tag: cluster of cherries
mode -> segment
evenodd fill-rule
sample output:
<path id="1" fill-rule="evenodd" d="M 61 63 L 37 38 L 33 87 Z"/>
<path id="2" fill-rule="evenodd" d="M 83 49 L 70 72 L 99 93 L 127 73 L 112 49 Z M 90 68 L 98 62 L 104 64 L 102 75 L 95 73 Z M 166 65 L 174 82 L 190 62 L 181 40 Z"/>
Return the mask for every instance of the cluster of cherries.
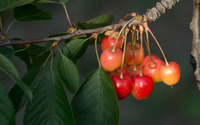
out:
<path id="1" fill-rule="evenodd" d="M 141 100 L 145 99 L 150 96 L 152 92 L 154 87 L 154 83 L 163 82 L 167 85 L 171 86 L 175 84 L 179 81 L 180 77 L 180 68 L 176 62 L 168 62 L 157 40 L 151 31 L 146 23 L 141 26 L 137 26 L 132 29 L 124 28 L 119 32 L 113 31 L 108 35 L 104 37 L 101 43 L 102 53 L 100 57 L 100 62 L 103 69 L 107 71 L 113 82 L 116 93 L 119 100 L 126 98 L 131 92 L 136 99 Z M 148 36 L 149 31 L 153 37 L 161 50 L 162 53 L 165 60 L 165 63 L 155 55 L 151 55 L 150 50 Z M 144 56 L 143 41 L 145 41 L 147 50 L 149 55 L 145 57 Z M 129 33 L 132 33 L 132 41 L 126 45 L 126 40 Z M 140 43 L 135 42 L 140 39 Z M 143 34 L 144 31 L 147 34 Z M 118 35 L 112 35 L 116 33 Z"/>

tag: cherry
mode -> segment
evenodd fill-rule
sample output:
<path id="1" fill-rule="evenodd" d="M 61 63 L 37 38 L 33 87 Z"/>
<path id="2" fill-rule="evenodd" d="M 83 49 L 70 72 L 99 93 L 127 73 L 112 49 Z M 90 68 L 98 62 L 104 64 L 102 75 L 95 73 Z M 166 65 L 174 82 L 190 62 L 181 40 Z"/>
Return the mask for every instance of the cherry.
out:
<path id="1" fill-rule="evenodd" d="M 149 55 L 145 57 L 142 62 L 142 66 L 144 67 L 150 60 L 150 59 Z M 155 55 L 151 55 L 152 60 L 155 59 L 160 59 Z"/>
<path id="2" fill-rule="evenodd" d="M 175 62 L 170 62 L 166 64 L 165 63 L 161 65 L 160 70 L 160 77 L 163 82 L 168 85 L 171 86 L 175 84 L 179 81 L 180 77 L 180 70 L 179 65 Z"/>
<path id="3" fill-rule="evenodd" d="M 113 75 L 120 74 L 121 66 L 116 70 L 111 72 L 107 72 L 111 78 Z M 124 66 L 122 73 L 123 74 L 129 74 L 128 71 L 128 69 Z"/>
<path id="4" fill-rule="evenodd" d="M 121 50 L 117 48 L 116 48 L 114 53 L 112 50 L 112 48 L 108 48 L 106 49 L 102 52 L 102 53 L 100 57 L 100 61 L 102 68 L 106 71 L 110 71 L 110 72 L 115 70 L 122 64 L 122 60 L 123 54 Z"/>
<path id="5" fill-rule="evenodd" d="M 124 74 L 122 79 L 121 77 L 120 79 L 120 74 L 118 74 L 111 77 L 111 78 L 113 82 L 116 93 L 119 100 L 121 100 L 125 98 L 131 93 L 132 89 L 132 81 L 131 77 L 127 74 Z"/>
<path id="6" fill-rule="evenodd" d="M 134 66 L 130 66 L 129 68 L 128 66 L 128 72 L 130 76 L 139 76 L 140 74 L 140 66 L 136 66 L 136 69 L 134 69 Z M 143 71 L 142 70 L 142 72 L 143 72 Z"/>
<path id="7" fill-rule="evenodd" d="M 154 87 L 154 83 L 150 76 L 134 76 L 133 78 L 132 76 L 133 84 L 132 94 L 136 99 L 141 100 L 145 99 L 150 96 L 152 92 Z"/>
<path id="8" fill-rule="evenodd" d="M 119 73 L 115 71 L 108 72 L 107 70 L 108 75 L 111 77 L 117 74 Z"/>
<path id="9" fill-rule="evenodd" d="M 150 61 L 145 65 L 143 71 L 144 75 L 146 75 L 150 76 L 155 83 L 161 82 L 160 73 L 159 75 L 160 71 L 160 68 L 163 63 L 164 65 L 164 62 L 162 60 L 158 59 L 153 59 L 153 61 L 152 59 L 153 63 Z"/>
<path id="10" fill-rule="evenodd" d="M 116 39 L 114 38 L 110 38 L 110 36 L 105 36 L 102 41 L 101 45 L 102 51 L 103 51 L 108 48 L 113 48 L 116 41 Z M 119 37 L 118 42 L 117 40 L 116 48 L 120 48 L 121 46 L 122 41 L 122 37 Z"/>
<path id="11" fill-rule="evenodd" d="M 141 45 L 138 43 L 135 44 L 134 54 L 136 66 L 137 65 L 141 63 L 141 57 L 143 60 L 144 56 L 144 51 L 142 47 L 142 56 L 141 53 Z M 127 45 L 127 47 L 125 56 L 125 60 L 128 65 L 134 65 L 133 55 L 132 46 L 132 42 L 129 42 Z"/>

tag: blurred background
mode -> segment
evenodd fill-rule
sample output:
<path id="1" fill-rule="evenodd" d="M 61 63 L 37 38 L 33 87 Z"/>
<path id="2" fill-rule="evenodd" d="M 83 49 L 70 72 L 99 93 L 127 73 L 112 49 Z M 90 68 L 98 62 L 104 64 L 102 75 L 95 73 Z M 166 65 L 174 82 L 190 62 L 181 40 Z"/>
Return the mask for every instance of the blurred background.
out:
<path id="1" fill-rule="evenodd" d="M 159 41 L 169 61 L 175 61 L 180 65 L 181 71 L 181 78 L 178 84 L 173 86 L 173 88 L 167 86 L 163 83 L 156 83 L 153 93 L 148 99 L 140 101 L 134 99 L 132 95 L 125 99 L 119 102 L 120 110 L 120 125 L 196 125 L 200 125 L 200 99 L 198 90 L 193 73 L 193 69 L 189 62 L 190 58 L 190 54 L 192 47 L 192 31 L 188 28 L 192 18 L 193 2 L 192 0 L 181 0 L 173 9 L 169 10 L 154 22 L 149 23 L 149 26 Z M 86 21 L 96 17 L 96 16 L 107 13 L 112 13 L 115 17 L 114 23 L 118 23 L 119 19 L 120 19 L 127 14 L 132 12 L 136 12 L 140 14 L 145 14 L 146 10 L 153 7 L 160 0 L 69 0 L 66 5 L 72 22 L 81 21 Z M 10 30 L 8 34 L 8 38 L 18 37 L 25 39 L 31 39 L 47 37 L 53 34 L 65 32 L 69 26 L 63 9 L 61 5 L 49 4 L 40 4 L 38 7 L 53 14 L 53 19 L 48 21 L 36 23 L 15 23 Z M 91 45 L 77 64 L 80 75 L 80 83 L 82 83 L 89 73 L 97 68 L 98 66 L 93 45 Z M 24 63 L 18 58 L 13 56 L 12 60 L 20 73 L 22 77 L 27 71 Z M 1 77 L 5 78 L 2 82 L 8 92 L 15 82 L 6 76 L 7 75 L 0 73 Z M 159 56 L 163 60 L 160 50 L 152 39 L 150 39 L 150 45 L 152 54 Z M 17 125 L 22 125 L 24 109 L 17 114 Z M 8 12 L 7 22 L 11 22 L 13 19 L 12 10 Z M 72 99 L 72 95 L 68 94 L 70 100 Z M 99 45 L 99 53 L 101 53 L 101 49 Z"/>

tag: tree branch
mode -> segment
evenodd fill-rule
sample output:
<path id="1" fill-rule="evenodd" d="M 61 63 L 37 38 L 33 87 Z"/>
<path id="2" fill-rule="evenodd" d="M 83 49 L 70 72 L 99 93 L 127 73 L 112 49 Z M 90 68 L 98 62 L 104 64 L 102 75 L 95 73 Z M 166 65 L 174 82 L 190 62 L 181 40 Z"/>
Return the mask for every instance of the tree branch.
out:
<path id="1" fill-rule="evenodd" d="M 0 43 L 0 47 L 5 46 L 14 45 L 19 44 L 17 45 L 24 44 L 29 44 L 42 43 L 52 41 L 57 41 L 61 42 L 62 41 L 73 37 L 82 35 L 87 34 L 98 33 L 102 33 L 106 31 L 114 29 L 118 29 L 124 26 L 127 22 L 128 21 L 124 21 L 118 24 L 115 24 L 108 26 L 97 28 L 95 29 L 79 30 L 71 34 L 66 35 L 57 37 L 46 38 L 31 40 L 9 40 L 6 42 L 4 42 Z M 180 1 L 178 0 L 161 0 L 161 2 L 157 2 L 155 7 L 152 8 L 147 10 L 147 11 L 143 16 L 143 20 L 140 20 L 136 19 L 131 22 L 127 27 L 131 27 L 134 25 L 142 25 L 143 21 L 150 21 L 148 22 L 154 21 L 162 15 L 160 14 L 164 14 L 166 11 L 166 9 L 171 9 L 173 5 L 174 6 L 176 6 L 174 5 Z"/>
<path id="2" fill-rule="evenodd" d="M 200 89 L 200 0 L 194 0 L 193 3 L 193 15 L 192 20 L 190 24 L 190 29 L 192 30 L 193 34 L 192 48 L 192 52 L 191 53 L 195 60 L 196 64 L 194 67 L 196 68 L 195 72 L 194 73 L 196 77 L 198 88 L 199 86 L 199 91 Z"/>

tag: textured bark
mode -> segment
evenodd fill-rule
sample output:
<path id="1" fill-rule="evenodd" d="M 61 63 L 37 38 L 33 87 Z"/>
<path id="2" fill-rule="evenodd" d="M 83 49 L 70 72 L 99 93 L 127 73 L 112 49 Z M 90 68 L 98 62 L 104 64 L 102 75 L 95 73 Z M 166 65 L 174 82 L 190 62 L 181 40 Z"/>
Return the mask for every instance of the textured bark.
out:
<path id="1" fill-rule="evenodd" d="M 80 30 L 77 31 L 71 34 L 66 35 L 57 37 L 46 38 L 31 40 L 9 40 L 5 42 L 1 42 L 0 45 L 0 47 L 5 46 L 14 45 L 19 44 L 17 45 L 24 44 L 29 44 L 42 43 L 52 41 L 57 41 L 61 42 L 64 40 L 77 36 L 83 35 L 85 34 L 102 33 L 109 30 L 114 29 L 120 28 L 124 26 L 127 22 L 128 21 L 123 21 L 118 24 L 114 24 L 109 26 L 102 27 L 94 29 Z M 160 14 L 164 14 L 166 11 L 166 9 L 171 9 L 173 5 L 174 6 L 176 6 L 174 5 L 180 1 L 178 0 L 161 0 L 161 2 L 157 2 L 155 7 L 152 8 L 147 10 L 148 11 L 144 14 L 143 15 L 143 19 L 141 20 L 136 19 L 131 22 L 127 27 L 131 27 L 134 25 L 138 25 L 143 23 L 143 21 L 150 21 L 148 22 L 154 21 L 162 15 Z"/>
<path id="2" fill-rule="evenodd" d="M 196 77 L 198 88 L 199 86 L 199 91 L 200 89 L 200 0 L 194 0 L 193 3 L 193 15 L 192 20 L 190 24 L 190 29 L 192 30 L 193 34 L 192 48 L 192 52 L 191 53 L 194 58 L 196 63 L 195 68 L 196 68 L 194 73 Z"/>

